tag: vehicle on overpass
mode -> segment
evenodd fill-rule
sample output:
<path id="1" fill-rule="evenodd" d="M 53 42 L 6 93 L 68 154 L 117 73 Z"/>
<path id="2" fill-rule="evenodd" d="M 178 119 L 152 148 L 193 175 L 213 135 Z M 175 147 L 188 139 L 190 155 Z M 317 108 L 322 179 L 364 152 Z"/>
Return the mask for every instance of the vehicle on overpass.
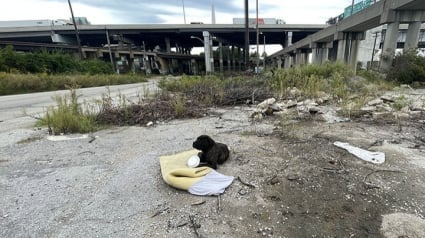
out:
<path id="1" fill-rule="evenodd" d="M 4 21 L 0 21 L 0 27 L 25 27 L 44 26 L 55 26 L 68 25 L 72 25 L 72 24 L 64 20 L 53 20 L 43 19 L 41 20 L 22 20 Z"/>

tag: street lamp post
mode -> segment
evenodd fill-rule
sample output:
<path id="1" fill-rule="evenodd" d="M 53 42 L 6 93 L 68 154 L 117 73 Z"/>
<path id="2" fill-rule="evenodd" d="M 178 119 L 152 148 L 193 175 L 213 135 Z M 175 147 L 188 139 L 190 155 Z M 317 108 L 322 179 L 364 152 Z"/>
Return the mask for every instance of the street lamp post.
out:
<path id="1" fill-rule="evenodd" d="M 77 43 L 80 57 L 81 60 L 82 58 L 83 60 L 84 56 L 82 49 L 80 40 L 78 31 L 72 7 L 71 2 L 72 1 L 68 0 L 68 2 L 70 9 L 72 19 L 75 31 Z"/>
<path id="2" fill-rule="evenodd" d="M 265 69 L 266 65 L 266 46 L 265 48 L 266 44 L 266 37 L 264 33 L 263 36 L 263 69 Z"/>
<path id="3" fill-rule="evenodd" d="M 186 24 L 186 18 L 185 9 L 184 0 L 182 0 L 183 12 L 184 20 L 184 24 Z"/>
<path id="4" fill-rule="evenodd" d="M 258 20 L 259 22 L 258 13 L 258 0 L 256 0 L 256 49 L 257 53 L 256 62 L 256 69 L 255 71 L 258 75 L 259 71 L 259 40 L 259 27 Z"/>
<path id="5" fill-rule="evenodd" d="M 211 60 L 210 39 L 210 35 L 208 31 L 203 31 L 203 35 L 204 39 L 203 41 L 201 38 L 194 36 L 190 36 L 191 39 L 197 39 L 203 43 L 204 45 L 204 53 L 206 74 L 210 73 L 212 72 L 211 63 L 212 63 Z"/>

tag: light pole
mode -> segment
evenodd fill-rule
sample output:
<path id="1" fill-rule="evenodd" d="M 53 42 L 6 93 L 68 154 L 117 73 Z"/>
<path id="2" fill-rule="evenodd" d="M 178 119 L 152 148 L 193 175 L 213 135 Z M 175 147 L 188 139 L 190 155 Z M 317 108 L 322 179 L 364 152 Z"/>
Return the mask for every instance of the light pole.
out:
<path id="1" fill-rule="evenodd" d="M 68 2 L 70 9 L 72 19 L 75 31 L 77 43 L 80 57 L 80 59 L 83 59 L 84 57 L 81 46 L 81 44 L 78 31 L 76 23 L 73 12 L 72 6 L 70 0 L 68 0 Z"/>
<path id="2" fill-rule="evenodd" d="M 184 0 L 182 0 L 183 13 L 184 17 L 184 24 L 186 24 L 186 18 L 185 9 Z"/>
<path id="3" fill-rule="evenodd" d="M 373 69 L 373 62 L 375 53 L 375 49 L 378 35 L 381 32 L 377 31 L 373 33 L 375 33 L 374 39 L 375 37 L 372 51 L 371 61 L 369 67 L 369 69 Z"/>
<path id="4" fill-rule="evenodd" d="M 258 13 L 258 0 L 256 0 L 256 48 L 257 52 L 256 63 L 256 69 L 255 71 L 258 75 L 259 71 L 259 40 L 259 27 L 258 20 L 259 22 Z"/>
<path id="5" fill-rule="evenodd" d="M 207 74 L 212 72 L 212 69 L 211 64 L 213 64 L 213 60 L 212 62 L 211 59 L 210 41 L 213 41 L 210 39 L 210 35 L 208 31 L 203 31 L 203 35 L 204 39 L 203 41 L 201 38 L 194 36 L 190 36 L 191 39 L 197 39 L 201 41 L 204 45 L 205 66 L 206 72 Z"/>
<path id="6" fill-rule="evenodd" d="M 266 46 L 265 48 L 266 44 L 266 37 L 264 33 L 262 33 L 263 37 L 263 69 L 265 69 L 266 63 Z"/>

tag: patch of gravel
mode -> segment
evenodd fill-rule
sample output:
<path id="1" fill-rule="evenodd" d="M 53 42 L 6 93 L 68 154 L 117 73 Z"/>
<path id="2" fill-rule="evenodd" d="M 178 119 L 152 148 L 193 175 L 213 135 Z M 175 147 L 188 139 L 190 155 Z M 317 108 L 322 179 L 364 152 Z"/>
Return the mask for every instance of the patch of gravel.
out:
<path id="1" fill-rule="evenodd" d="M 1 143 L 0 150 L 0 237 L 315 237 L 414 237 L 422 232 L 421 226 L 407 225 L 413 221 L 420 225 L 425 216 L 425 173 L 420 165 L 425 159 L 423 155 L 424 144 L 414 140 L 423 133 L 423 124 L 403 125 L 403 131 L 399 133 L 397 124 L 387 124 L 358 122 L 326 123 L 315 119 L 299 121 L 295 126 L 279 128 L 279 116 L 271 116 L 259 121 L 251 121 L 250 117 L 255 109 L 246 107 L 215 108 L 204 118 L 163 122 L 150 127 L 117 127 L 97 132 L 81 140 L 48 141 L 46 129 L 14 129 L 0 132 Z M 223 174 L 239 177 L 220 197 L 200 197 L 172 188 L 163 182 L 160 172 L 159 156 L 191 149 L 193 139 L 202 134 L 208 134 L 217 141 L 228 144 L 231 149 L 231 159 L 217 169 Z M 335 140 L 347 142 L 365 149 L 386 151 L 387 161 L 381 165 L 371 165 L 332 145 Z M 413 153 L 416 157 L 414 161 L 409 158 Z M 397 227 L 397 221 L 406 225 Z M 414 141 L 419 147 L 411 146 Z"/>

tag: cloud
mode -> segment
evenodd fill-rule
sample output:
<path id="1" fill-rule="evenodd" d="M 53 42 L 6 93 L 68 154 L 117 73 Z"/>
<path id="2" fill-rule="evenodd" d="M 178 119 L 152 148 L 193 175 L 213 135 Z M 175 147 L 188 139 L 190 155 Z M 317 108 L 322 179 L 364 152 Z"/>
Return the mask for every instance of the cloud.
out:
<path id="1" fill-rule="evenodd" d="M 180 24 L 184 23 L 183 10 L 183 3 L 184 1 L 187 22 L 198 22 L 211 23 L 211 7 L 213 3 L 215 7 L 216 17 L 216 23 L 232 23 L 232 18 L 239 18 L 244 17 L 244 1 L 240 0 L 157 0 L 153 1 L 143 0 L 71 0 L 75 16 L 85 16 L 93 24 L 136 24 L 175 23 Z M 351 0 L 339 0 L 317 1 L 299 0 L 295 1 L 291 0 L 259 0 L 259 18 L 277 18 L 282 19 L 291 24 L 314 23 L 322 24 L 328 19 L 341 13 L 345 7 L 351 4 Z M 35 19 L 70 19 L 70 14 L 68 2 L 64 0 L 13 0 L 4 5 L 0 9 L 0 20 Z M 249 0 L 249 13 L 251 18 L 255 17 L 255 0 Z"/>

